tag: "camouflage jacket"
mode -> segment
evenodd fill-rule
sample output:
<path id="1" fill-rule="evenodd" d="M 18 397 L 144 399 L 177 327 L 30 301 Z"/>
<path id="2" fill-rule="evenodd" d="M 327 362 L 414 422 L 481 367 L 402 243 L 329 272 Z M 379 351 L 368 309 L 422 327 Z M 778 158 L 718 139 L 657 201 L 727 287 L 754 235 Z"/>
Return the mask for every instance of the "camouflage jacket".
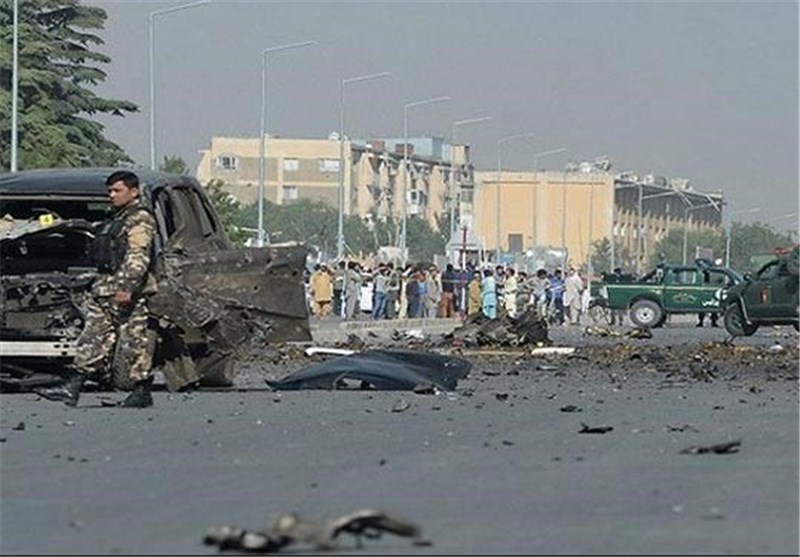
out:
<path id="1" fill-rule="evenodd" d="M 125 247 L 125 253 L 119 268 L 112 273 L 101 275 L 95 282 L 93 286 L 93 294 L 101 297 L 112 296 L 118 291 L 127 291 L 136 296 L 155 292 L 155 280 L 150 271 L 155 233 L 155 220 L 150 210 L 141 210 L 142 204 L 138 199 L 120 210 L 111 218 L 123 220 L 118 238 Z"/>

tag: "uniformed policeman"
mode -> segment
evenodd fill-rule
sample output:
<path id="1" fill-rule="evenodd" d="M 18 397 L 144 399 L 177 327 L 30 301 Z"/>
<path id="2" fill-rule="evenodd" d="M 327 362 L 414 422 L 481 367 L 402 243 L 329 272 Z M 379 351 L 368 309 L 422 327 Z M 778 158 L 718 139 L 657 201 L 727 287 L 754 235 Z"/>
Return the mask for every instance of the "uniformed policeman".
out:
<path id="1" fill-rule="evenodd" d="M 94 256 L 99 273 L 84 304 L 85 326 L 77 342 L 75 359 L 64 384 L 50 389 L 39 389 L 37 393 L 51 400 L 62 401 L 71 406 L 77 405 L 81 389 L 86 379 L 109 380 L 111 365 L 126 367 L 135 388 L 118 406 L 140 408 L 152 406 L 152 354 L 156 338 L 148 326 L 147 297 L 155 291 L 155 280 L 150 271 L 153 254 L 155 220 L 153 215 L 140 199 L 139 178 L 132 172 L 123 170 L 112 173 L 106 180 L 109 200 L 115 210 L 114 215 L 100 226 L 93 245 Z"/>

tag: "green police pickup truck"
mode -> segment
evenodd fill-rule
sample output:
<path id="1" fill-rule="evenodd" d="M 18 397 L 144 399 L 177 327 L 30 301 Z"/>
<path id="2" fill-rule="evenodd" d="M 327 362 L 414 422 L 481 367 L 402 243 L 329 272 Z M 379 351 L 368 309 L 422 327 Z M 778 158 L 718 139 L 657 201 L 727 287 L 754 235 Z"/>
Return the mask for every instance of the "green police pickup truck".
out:
<path id="1" fill-rule="evenodd" d="M 697 260 L 693 266 L 671 265 L 661 265 L 640 279 L 628 282 L 607 282 L 600 287 L 600 296 L 606 299 L 609 310 L 627 310 L 632 323 L 639 327 L 658 327 L 664 324 L 669 314 L 722 313 L 721 301 L 725 298 L 727 289 L 743 280 L 739 274 L 731 269 L 722 267 L 716 267 L 703 260 Z"/>
<path id="2" fill-rule="evenodd" d="M 798 300 L 798 286 L 800 282 L 798 271 L 800 255 L 797 247 L 782 253 L 764 265 L 753 275 L 745 274 L 744 281 L 729 290 L 723 304 L 725 329 L 733 336 L 750 336 L 762 325 L 793 325 L 797 330 L 800 322 L 800 304 Z"/>

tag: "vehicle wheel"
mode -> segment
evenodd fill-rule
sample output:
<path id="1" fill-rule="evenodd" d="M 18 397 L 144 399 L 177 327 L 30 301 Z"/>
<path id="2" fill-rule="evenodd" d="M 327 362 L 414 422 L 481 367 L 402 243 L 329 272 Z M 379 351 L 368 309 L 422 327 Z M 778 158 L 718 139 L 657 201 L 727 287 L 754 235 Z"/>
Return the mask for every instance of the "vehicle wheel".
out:
<path id="1" fill-rule="evenodd" d="M 630 320 L 638 327 L 652 328 L 657 326 L 664 316 L 664 313 L 659 304 L 650 300 L 637 300 L 632 306 L 630 310 Z"/>
<path id="2" fill-rule="evenodd" d="M 757 325 L 748 324 L 745 319 L 740 307 L 735 303 L 731 303 L 726 309 L 724 315 L 724 325 L 727 332 L 733 336 L 750 336 L 754 334 L 757 329 Z"/>
<path id="3" fill-rule="evenodd" d="M 199 357 L 195 357 L 194 359 L 200 378 L 200 385 L 208 387 L 229 387 L 233 385 L 236 374 L 235 363 L 233 356 L 229 354 L 212 352 Z"/>

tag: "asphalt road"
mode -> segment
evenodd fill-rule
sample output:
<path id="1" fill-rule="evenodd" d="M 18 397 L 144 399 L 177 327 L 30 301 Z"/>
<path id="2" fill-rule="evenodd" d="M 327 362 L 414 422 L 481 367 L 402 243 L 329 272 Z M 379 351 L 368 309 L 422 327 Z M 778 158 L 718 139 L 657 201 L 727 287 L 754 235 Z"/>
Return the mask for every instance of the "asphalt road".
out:
<path id="1" fill-rule="evenodd" d="M 273 393 L 263 389 L 263 378 L 301 368 L 306 362 L 267 363 L 256 354 L 244 364 L 237 389 L 228 392 L 156 393 L 153 409 L 131 410 L 102 407 L 101 401 L 119 399 L 118 393 L 86 393 L 76 409 L 43 400 L 33 394 L 1 394 L 0 447 L 0 551 L 5 554 L 40 553 L 77 554 L 215 554 L 201 542 L 207 527 L 221 524 L 262 530 L 272 513 L 292 511 L 311 519 L 375 507 L 417 523 L 432 546 L 415 547 L 406 539 L 390 535 L 366 542 L 361 554 L 798 554 L 798 397 L 797 336 L 792 329 L 766 330 L 736 343 L 743 351 L 733 358 L 699 364 L 685 352 L 725 338 L 722 329 L 696 329 L 686 322 L 658 330 L 650 341 L 590 336 L 579 328 L 554 329 L 550 334 L 558 345 L 593 346 L 603 358 L 473 357 L 473 370 L 454 393 L 431 395 L 382 391 L 304 391 Z M 655 347 L 680 358 L 672 373 L 656 369 L 631 355 Z M 740 440 L 738 453 L 682 454 L 681 450 Z M 582 425 L 613 427 L 606 434 L 581 434 Z M 344 552 L 358 553 L 351 539 L 341 539 Z M 782 352 L 765 350 L 780 342 Z"/>

